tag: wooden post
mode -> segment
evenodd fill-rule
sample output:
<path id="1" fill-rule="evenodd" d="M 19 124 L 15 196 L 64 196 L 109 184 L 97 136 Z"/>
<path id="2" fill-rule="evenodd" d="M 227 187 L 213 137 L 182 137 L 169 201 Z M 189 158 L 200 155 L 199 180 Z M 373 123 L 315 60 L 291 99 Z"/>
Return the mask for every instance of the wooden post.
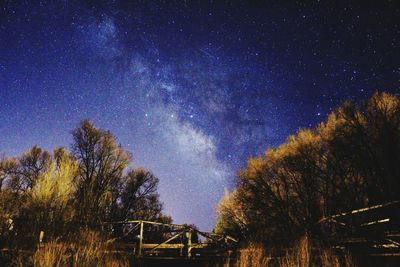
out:
<path id="1" fill-rule="evenodd" d="M 187 231 L 188 245 L 187 243 L 188 247 L 188 254 L 187 254 L 189 259 L 190 259 L 192 255 L 191 256 L 192 244 L 192 232 L 190 229 L 188 233 Z"/>
<path id="2" fill-rule="evenodd" d="M 39 242 L 41 245 L 44 239 L 44 231 L 40 231 L 39 240 Z"/>
<path id="3" fill-rule="evenodd" d="M 39 243 L 38 248 L 40 249 L 43 245 L 44 237 L 44 233 L 45 235 L 44 231 L 40 231 L 39 238 Z"/>
<path id="4" fill-rule="evenodd" d="M 140 223 L 140 234 L 139 245 L 139 249 L 138 256 L 140 257 L 142 254 L 142 250 L 143 238 L 144 224 L 142 220 Z"/>

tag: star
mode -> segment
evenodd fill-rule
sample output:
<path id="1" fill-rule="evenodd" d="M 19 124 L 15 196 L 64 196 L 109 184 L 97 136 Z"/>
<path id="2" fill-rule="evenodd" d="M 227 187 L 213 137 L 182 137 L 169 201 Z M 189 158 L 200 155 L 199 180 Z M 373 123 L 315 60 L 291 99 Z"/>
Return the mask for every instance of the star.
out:
<path id="1" fill-rule="evenodd" d="M 31 1 L 7 1 L 7 7 L 0 9 L 1 43 L 0 88 L 0 154 L 16 156 L 34 145 L 38 145 L 50 151 L 59 146 L 70 147 L 72 139 L 70 133 L 82 119 L 89 118 L 98 126 L 113 133 L 124 148 L 131 152 L 134 159 L 132 167 L 150 168 L 160 180 L 159 193 L 166 213 L 171 215 L 176 223 L 193 223 L 203 230 L 212 230 L 215 224 L 215 207 L 225 188 L 234 189 L 237 172 L 246 164 L 249 157 L 264 155 L 267 147 L 277 147 L 300 128 L 317 126 L 333 110 L 349 98 L 359 102 L 369 97 L 378 89 L 394 93 L 398 92 L 400 54 L 398 39 L 398 8 L 393 0 L 377 4 L 373 12 L 349 2 L 345 11 L 340 3 L 331 4 L 290 2 L 276 3 L 272 1 L 254 6 L 245 1 L 223 5 L 208 2 L 179 4 L 145 1 L 133 6 L 117 0 L 106 4 L 94 1 L 90 6 L 80 1 L 41 2 L 38 6 Z M 201 205 L 202 209 L 195 215 L 191 205 Z"/>

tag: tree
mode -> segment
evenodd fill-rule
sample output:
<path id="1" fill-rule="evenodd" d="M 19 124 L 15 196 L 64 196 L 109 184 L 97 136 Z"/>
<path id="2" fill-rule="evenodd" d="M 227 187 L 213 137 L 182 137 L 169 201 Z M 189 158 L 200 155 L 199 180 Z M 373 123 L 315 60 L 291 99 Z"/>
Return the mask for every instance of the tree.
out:
<path id="1" fill-rule="evenodd" d="M 110 132 L 97 128 L 88 120 L 81 121 L 80 126 L 73 131 L 73 136 L 72 153 L 79 162 L 79 174 L 76 182 L 77 190 L 77 205 L 79 205 L 79 216 L 83 222 L 94 224 L 107 219 L 115 207 L 116 200 L 118 197 L 118 188 L 124 170 L 131 161 L 131 155 L 116 143 L 116 139 Z"/>
<path id="2" fill-rule="evenodd" d="M 114 209 L 113 216 L 114 220 L 122 221 L 129 220 L 139 220 L 156 221 L 167 224 L 172 222 L 172 218 L 162 214 L 163 205 L 159 200 L 159 196 L 157 192 L 157 188 L 159 180 L 151 172 L 141 168 L 129 170 L 127 174 L 122 177 L 119 191 L 120 193 L 117 202 L 117 208 Z M 122 225 L 113 225 L 113 231 L 114 235 L 121 236 L 124 230 L 124 226 Z M 151 238 L 154 240 L 162 240 L 161 236 L 156 234 L 152 236 L 147 235 L 147 238 Z"/>
<path id="3" fill-rule="evenodd" d="M 2 222 L 10 222 L 8 226 L 2 226 L 3 232 L 7 229 L 12 232 L 5 235 L 14 234 L 14 240 L 22 238 L 25 245 L 35 241 L 40 231 L 45 230 L 47 236 L 51 236 L 56 233 L 62 235 L 67 224 L 73 220 L 74 212 L 72 205 L 72 201 L 75 190 L 73 184 L 77 174 L 78 166 L 77 162 L 66 150 L 61 148 L 55 150 L 53 155 L 35 146 L 18 158 L 4 159 L 0 162 L 2 176 L 6 182 L 6 186 L 0 191 L 1 212 Z"/>
<path id="4" fill-rule="evenodd" d="M 75 218 L 75 211 L 73 205 L 73 200 L 76 189 L 74 186 L 74 182 L 78 174 L 78 163 L 65 149 L 61 148 L 55 150 L 49 161 L 49 165 L 46 171 L 39 175 L 33 188 L 25 193 L 25 200 L 19 216 L 20 224 L 19 229 L 27 230 L 25 236 L 32 236 L 35 240 L 41 231 L 45 231 L 47 238 L 58 235 L 59 237 L 67 233 Z"/>
<path id="5" fill-rule="evenodd" d="M 349 165 L 353 170 L 355 177 L 358 177 L 359 181 L 364 188 L 364 200 L 365 204 L 372 204 L 397 199 L 400 191 L 400 168 L 399 164 L 400 138 L 400 98 L 386 93 L 379 94 L 377 92 L 368 102 L 362 103 L 358 108 L 354 103 L 348 102 L 345 104 L 329 117 L 327 123 L 321 125 L 321 133 L 324 137 L 332 157 L 344 164 Z"/>
<path id="6" fill-rule="evenodd" d="M 245 212 L 245 208 L 242 206 L 237 206 L 243 203 L 238 201 L 237 197 L 238 191 L 236 190 L 231 193 L 229 193 L 226 189 L 223 197 L 218 204 L 217 209 L 219 214 L 219 218 L 213 231 L 218 234 L 226 234 L 235 237 L 246 237 L 246 234 L 248 231 L 247 227 L 248 223 L 246 220 Z"/>
<path id="7" fill-rule="evenodd" d="M 14 192 L 24 192 L 33 188 L 39 176 L 46 172 L 50 164 L 50 154 L 46 151 L 42 150 L 39 146 L 34 146 L 29 150 L 24 153 L 21 157 L 17 159 L 17 162 L 13 163 L 13 168 L 9 169 L 10 179 L 10 186 Z"/>
<path id="8" fill-rule="evenodd" d="M 220 210 L 219 231 L 229 231 L 233 229 L 241 229 L 242 235 L 261 240 L 278 241 L 284 237 L 296 238 L 306 233 L 312 236 L 319 236 L 321 232 L 318 222 L 322 217 L 340 212 L 397 199 L 400 192 L 400 123 L 400 101 L 398 96 L 377 93 L 368 101 L 358 106 L 351 102 L 347 102 L 342 106 L 330 114 L 326 122 L 322 123 L 315 129 L 302 129 L 295 135 L 288 138 L 286 142 L 277 148 L 267 150 L 265 157 L 251 158 L 244 169 L 239 172 L 237 179 L 237 189 L 221 201 Z M 226 223 L 229 219 L 234 223 Z"/>
<path id="9" fill-rule="evenodd" d="M 11 179 L 11 176 L 15 171 L 17 164 L 17 160 L 14 158 L 6 158 L 4 155 L 0 160 L 0 191 L 2 190 L 3 186 L 4 183 Z"/>
<path id="10" fill-rule="evenodd" d="M 146 220 L 157 220 L 160 215 L 161 215 L 162 205 L 159 201 L 157 192 L 158 180 L 152 173 L 140 168 L 138 169 L 133 169 L 127 173 L 127 174 L 124 178 L 120 199 L 120 207 L 122 214 L 122 219 L 127 219 L 132 218 Z"/>
<path id="11" fill-rule="evenodd" d="M 44 231 L 47 238 L 58 237 L 68 238 L 69 233 L 75 233 L 80 230 L 82 226 L 88 226 L 93 230 L 99 230 L 99 226 L 105 221 L 124 220 L 128 219 L 155 220 L 166 223 L 172 223 L 172 218 L 162 214 L 162 204 L 157 193 L 158 178 L 149 171 L 142 169 L 126 169 L 131 161 L 131 155 L 116 143 L 116 139 L 110 132 L 97 128 L 89 120 L 84 120 L 73 132 L 73 140 L 71 152 L 64 148 L 56 148 L 52 154 L 36 146 L 16 158 L 8 158 L 4 156 L 0 159 L 0 245 L 7 243 L 11 240 L 19 245 L 27 247 L 36 244 L 40 231 Z M 114 234 L 102 230 L 101 235 Z"/>

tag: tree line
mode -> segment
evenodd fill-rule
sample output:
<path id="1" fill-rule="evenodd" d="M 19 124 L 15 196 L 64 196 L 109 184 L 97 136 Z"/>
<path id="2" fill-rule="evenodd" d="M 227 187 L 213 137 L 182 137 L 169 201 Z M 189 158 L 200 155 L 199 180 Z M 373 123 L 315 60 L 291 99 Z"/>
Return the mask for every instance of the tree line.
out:
<path id="1" fill-rule="evenodd" d="M 245 167 L 237 174 L 236 187 L 233 192 L 225 194 L 218 206 L 219 218 L 214 231 L 233 235 L 246 240 L 254 240 L 269 244 L 292 241 L 306 234 L 314 238 L 324 237 L 324 232 L 318 222 L 321 218 L 342 212 L 399 199 L 400 191 L 400 96 L 386 93 L 377 93 L 368 100 L 358 105 L 351 101 L 346 102 L 330 114 L 326 120 L 313 129 L 301 129 L 294 135 L 288 137 L 285 143 L 276 148 L 269 148 L 263 156 L 250 158 Z"/>
<path id="2" fill-rule="evenodd" d="M 47 239 L 72 235 L 84 228 L 99 231 L 102 222 L 113 221 L 121 221 L 129 219 L 158 221 L 168 223 L 172 222 L 171 217 L 164 215 L 162 211 L 163 207 L 157 192 L 158 178 L 145 169 L 128 167 L 132 160 L 132 155 L 121 147 L 112 133 L 95 127 L 91 121 L 85 119 L 72 133 L 73 141 L 69 149 L 65 148 L 57 148 L 51 153 L 35 146 L 18 157 L 9 157 L 3 156 L 0 160 L 0 241 L 3 245 L 28 246 L 37 242 L 40 231 L 45 231 Z M 108 236 L 116 235 L 118 229 L 108 229 Z"/>

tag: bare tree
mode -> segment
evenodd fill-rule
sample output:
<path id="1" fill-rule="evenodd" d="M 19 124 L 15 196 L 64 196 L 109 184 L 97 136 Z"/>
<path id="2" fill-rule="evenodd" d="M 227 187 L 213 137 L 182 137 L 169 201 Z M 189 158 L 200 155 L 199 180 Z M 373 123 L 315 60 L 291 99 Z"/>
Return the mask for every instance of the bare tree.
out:
<path id="1" fill-rule="evenodd" d="M 143 169 L 133 169 L 127 173 L 127 174 L 124 178 L 121 194 L 121 208 L 123 219 L 133 218 L 138 219 L 153 220 L 160 216 L 162 208 L 161 202 L 159 202 L 157 190 L 158 182 L 158 178 L 150 172 Z"/>
<path id="2" fill-rule="evenodd" d="M 110 132 L 97 128 L 88 120 L 81 121 L 80 126 L 73 131 L 73 137 L 72 152 L 79 162 L 79 175 L 77 181 L 77 203 L 79 206 L 79 215 L 82 220 L 87 223 L 95 223 L 105 218 L 109 215 L 118 196 L 118 188 L 124 170 L 131 161 L 131 155 L 123 149 L 117 144 L 116 139 Z"/>

